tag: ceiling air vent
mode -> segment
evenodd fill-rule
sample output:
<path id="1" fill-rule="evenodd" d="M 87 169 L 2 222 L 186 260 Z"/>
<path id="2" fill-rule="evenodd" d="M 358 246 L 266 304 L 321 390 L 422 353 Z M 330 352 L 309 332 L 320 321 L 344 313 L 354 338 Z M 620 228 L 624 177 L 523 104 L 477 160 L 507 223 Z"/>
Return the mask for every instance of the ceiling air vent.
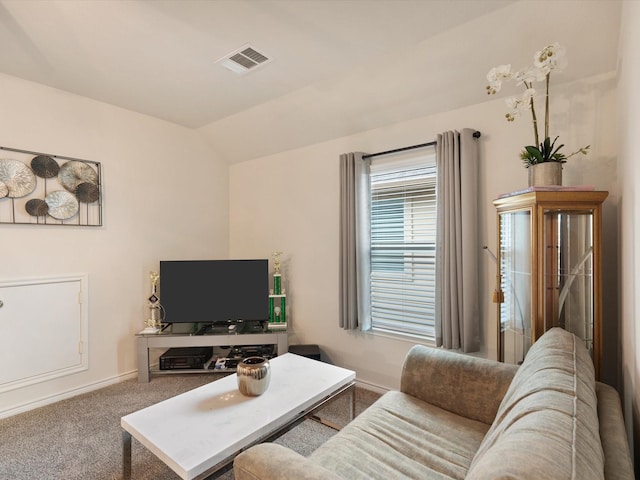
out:
<path id="1" fill-rule="evenodd" d="M 227 55 L 215 62 L 239 74 L 243 74 L 255 69 L 256 68 L 270 62 L 272 59 L 254 49 L 251 45 L 246 45 Z"/>

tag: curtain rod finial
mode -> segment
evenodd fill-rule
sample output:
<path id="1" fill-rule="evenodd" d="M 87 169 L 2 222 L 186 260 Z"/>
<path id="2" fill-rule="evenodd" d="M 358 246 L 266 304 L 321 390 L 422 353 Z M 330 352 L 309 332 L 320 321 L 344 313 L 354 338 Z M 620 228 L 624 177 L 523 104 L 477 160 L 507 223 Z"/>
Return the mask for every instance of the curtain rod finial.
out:
<path id="1" fill-rule="evenodd" d="M 473 133 L 473 137 L 475 138 L 479 138 L 481 137 L 481 133 L 480 131 L 476 131 Z"/>

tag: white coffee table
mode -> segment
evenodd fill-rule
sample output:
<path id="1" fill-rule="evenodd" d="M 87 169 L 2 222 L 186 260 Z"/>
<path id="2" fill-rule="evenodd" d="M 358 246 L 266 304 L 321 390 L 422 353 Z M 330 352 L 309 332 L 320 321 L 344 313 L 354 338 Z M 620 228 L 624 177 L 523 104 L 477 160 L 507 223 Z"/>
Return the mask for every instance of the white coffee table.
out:
<path id="1" fill-rule="evenodd" d="M 121 418 L 123 433 L 123 474 L 125 479 L 131 479 L 131 436 L 135 438 L 185 480 L 201 479 L 229 464 L 238 453 L 277 434 L 345 391 L 353 390 L 356 372 L 289 353 L 271 359 L 271 382 L 266 392 L 259 397 L 245 397 L 238 391 L 236 374 L 232 374 L 203 386 L 130 414 Z M 351 405 L 351 419 L 354 413 L 354 401 Z"/>

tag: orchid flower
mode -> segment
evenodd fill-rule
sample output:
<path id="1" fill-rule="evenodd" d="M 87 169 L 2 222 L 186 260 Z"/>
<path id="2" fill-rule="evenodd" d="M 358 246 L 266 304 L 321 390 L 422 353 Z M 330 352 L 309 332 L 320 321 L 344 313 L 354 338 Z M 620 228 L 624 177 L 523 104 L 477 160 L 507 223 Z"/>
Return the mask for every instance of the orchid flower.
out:
<path id="1" fill-rule="evenodd" d="M 541 71 L 545 75 L 549 75 L 551 71 L 555 70 L 559 72 L 566 66 L 566 51 L 564 47 L 562 47 L 557 43 L 547 46 L 541 50 L 536 52 L 534 56 L 534 66 Z"/>
<path id="2" fill-rule="evenodd" d="M 586 154 L 590 146 L 584 147 L 567 156 L 558 151 L 565 145 L 555 146 L 555 140 L 551 142 L 549 132 L 549 97 L 550 77 L 552 71 L 560 72 L 566 65 L 566 50 L 556 42 L 535 53 L 533 66 L 513 73 L 510 64 L 500 65 L 491 69 L 486 76 L 489 83 L 486 88 L 486 92 L 490 95 L 495 94 L 501 90 L 503 82 L 509 80 L 515 80 L 517 85 L 525 88 L 522 97 L 511 97 L 506 100 L 509 110 L 505 116 L 508 122 L 512 122 L 526 110 L 531 111 L 534 134 L 534 145 L 526 146 L 521 155 L 527 168 L 533 164 L 553 161 L 563 163 L 570 157 L 578 153 Z M 544 140 L 540 142 L 539 137 L 535 101 L 536 90 L 532 87 L 535 82 L 545 82 L 545 111 Z"/>
<path id="3" fill-rule="evenodd" d="M 513 121 L 524 111 L 530 110 L 532 107 L 532 99 L 535 94 L 535 90 L 529 87 L 523 94 L 521 98 L 513 97 L 507 98 L 506 101 L 507 105 L 511 111 L 505 115 L 508 121 Z"/>
<path id="4" fill-rule="evenodd" d="M 511 65 L 509 64 L 507 65 L 502 65 L 493 68 L 488 72 L 487 77 L 489 84 L 486 88 L 488 94 L 494 94 L 500 91 L 502 84 L 503 80 L 507 80 L 512 78 L 513 74 L 511 72 Z"/>

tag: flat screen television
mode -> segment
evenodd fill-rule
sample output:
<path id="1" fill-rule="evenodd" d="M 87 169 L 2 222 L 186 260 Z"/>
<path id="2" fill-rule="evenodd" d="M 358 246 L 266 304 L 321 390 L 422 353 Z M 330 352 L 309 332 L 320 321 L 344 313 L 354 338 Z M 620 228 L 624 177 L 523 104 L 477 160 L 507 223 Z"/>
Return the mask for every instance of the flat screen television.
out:
<path id="1" fill-rule="evenodd" d="M 173 260 L 160 262 L 160 303 L 163 309 L 163 323 L 205 323 L 212 324 L 261 321 L 269 320 L 269 279 L 267 259 L 254 259 L 250 260 Z"/>

